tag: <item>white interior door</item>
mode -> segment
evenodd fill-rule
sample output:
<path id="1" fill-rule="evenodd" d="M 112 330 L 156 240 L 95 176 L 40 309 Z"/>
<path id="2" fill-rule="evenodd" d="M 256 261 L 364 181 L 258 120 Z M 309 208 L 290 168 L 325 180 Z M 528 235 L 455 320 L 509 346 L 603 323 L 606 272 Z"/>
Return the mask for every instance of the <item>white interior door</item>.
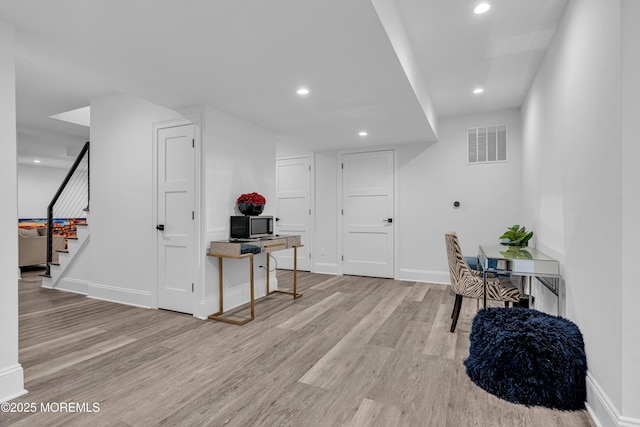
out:
<path id="1" fill-rule="evenodd" d="M 394 154 L 392 150 L 374 152 L 347 154 L 342 156 L 343 190 L 343 274 L 391 278 L 394 274 Z"/>
<path id="2" fill-rule="evenodd" d="M 158 244 L 158 258 L 159 308 L 193 314 L 193 287 L 195 275 L 195 172 L 194 124 L 159 129 L 157 143 L 157 196 Z"/>
<path id="3" fill-rule="evenodd" d="M 276 160 L 276 181 L 277 201 L 275 234 L 295 234 L 301 236 L 301 241 L 304 247 L 298 249 L 297 269 L 306 271 L 310 271 L 310 226 L 311 210 L 310 206 L 311 178 L 310 157 Z M 277 261 L 278 268 L 293 269 L 293 249 L 273 253 Z"/>

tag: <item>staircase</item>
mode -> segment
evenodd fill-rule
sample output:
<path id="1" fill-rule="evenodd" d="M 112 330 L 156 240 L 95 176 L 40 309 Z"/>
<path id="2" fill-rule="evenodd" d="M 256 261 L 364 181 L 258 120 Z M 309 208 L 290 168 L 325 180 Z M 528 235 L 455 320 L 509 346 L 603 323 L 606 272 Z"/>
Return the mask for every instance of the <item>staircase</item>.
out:
<path id="1" fill-rule="evenodd" d="M 66 238 L 67 246 L 65 250 L 57 250 L 58 254 L 58 262 L 49 262 L 49 274 L 43 275 L 42 283 L 42 287 L 69 291 L 86 294 L 87 290 L 88 281 L 83 279 L 83 274 L 77 270 L 82 263 L 81 260 L 88 252 L 88 248 L 90 240 L 90 236 L 87 211 L 87 224 L 76 224 L 76 238 Z"/>
<path id="2" fill-rule="evenodd" d="M 42 287 L 59 289 L 82 293 L 86 293 L 88 281 L 81 278 L 87 276 L 82 270 L 89 262 L 79 262 L 87 251 L 90 238 L 88 222 L 89 218 L 90 181 L 89 166 L 89 141 L 87 141 L 82 149 L 49 205 L 47 211 L 47 264 L 42 283 Z M 70 226 L 75 226 L 75 235 L 66 236 L 66 248 L 58 251 L 58 262 L 53 262 L 52 240 L 54 227 L 54 223 L 60 219 L 70 222 Z M 86 218 L 85 222 L 76 222 L 81 218 Z M 69 231 L 64 225 L 64 235 Z"/>

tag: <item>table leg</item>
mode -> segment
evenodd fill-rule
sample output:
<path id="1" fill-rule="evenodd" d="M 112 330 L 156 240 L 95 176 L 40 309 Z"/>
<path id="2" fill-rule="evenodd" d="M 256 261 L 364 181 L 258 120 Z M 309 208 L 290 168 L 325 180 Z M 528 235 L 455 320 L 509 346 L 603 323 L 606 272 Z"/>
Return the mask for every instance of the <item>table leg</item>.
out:
<path id="1" fill-rule="evenodd" d="M 255 315 L 254 304 L 254 259 L 252 255 L 250 258 L 250 287 L 251 285 L 250 292 L 250 308 L 251 320 L 253 320 Z"/>
<path id="2" fill-rule="evenodd" d="M 224 312 L 223 307 L 223 261 L 222 257 L 218 257 L 219 261 L 219 312 L 209 315 L 208 319 L 236 325 L 243 325 L 253 320 L 255 316 L 254 307 L 254 274 L 253 269 L 254 265 L 253 260 L 253 254 L 250 254 L 249 258 L 250 264 L 250 317 L 239 320 L 221 316 Z"/>
<path id="3" fill-rule="evenodd" d="M 296 289 L 297 291 L 297 246 L 294 246 L 294 260 L 293 281 L 293 295 L 294 299 L 302 295 L 298 295 Z"/>
<path id="4" fill-rule="evenodd" d="M 270 257 L 269 253 L 266 253 L 266 295 L 268 295 L 271 293 L 270 288 Z"/>
<path id="5" fill-rule="evenodd" d="M 218 258 L 219 262 L 219 313 L 223 313 L 223 262 L 223 258 L 219 257 L 221 258 Z"/>
<path id="6" fill-rule="evenodd" d="M 483 308 L 486 308 L 487 306 L 487 271 L 485 270 L 483 270 Z"/>
<path id="7" fill-rule="evenodd" d="M 269 271 L 268 269 L 269 263 L 267 258 L 267 295 L 275 293 L 280 293 L 285 294 L 292 295 L 294 299 L 296 299 L 304 295 L 297 292 L 297 249 L 303 245 L 298 246 L 293 246 L 294 251 L 294 255 L 293 282 L 293 290 L 289 291 L 277 289 L 278 290 L 269 291 Z M 269 257 L 269 254 L 266 255 Z"/>

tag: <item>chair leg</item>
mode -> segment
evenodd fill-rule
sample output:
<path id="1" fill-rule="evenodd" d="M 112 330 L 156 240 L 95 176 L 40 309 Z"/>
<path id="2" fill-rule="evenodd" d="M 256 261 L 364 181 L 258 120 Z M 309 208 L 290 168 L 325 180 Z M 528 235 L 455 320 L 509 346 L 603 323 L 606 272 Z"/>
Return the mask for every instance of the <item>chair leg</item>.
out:
<path id="1" fill-rule="evenodd" d="M 463 296 L 461 295 L 456 294 L 456 298 L 454 304 L 454 308 L 452 316 L 453 319 L 450 331 L 452 334 L 455 330 L 461 309 L 462 302 Z"/>
<path id="2" fill-rule="evenodd" d="M 451 319 L 453 319 L 455 315 L 456 311 L 457 304 L 458 300 L 458 296 L 456 293 L 455 298 L 456 296 L 455 300 L 451 316 Z"/>

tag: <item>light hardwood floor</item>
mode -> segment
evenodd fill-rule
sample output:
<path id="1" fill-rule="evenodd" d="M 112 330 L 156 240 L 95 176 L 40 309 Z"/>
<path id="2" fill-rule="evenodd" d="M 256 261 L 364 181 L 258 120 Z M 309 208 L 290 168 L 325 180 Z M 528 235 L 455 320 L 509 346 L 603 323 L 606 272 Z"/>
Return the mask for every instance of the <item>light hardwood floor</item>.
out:
<path id="1" fill-rule="evenodd" d="M 351 276 L 337 277 L 300 272 L 299 288 L 305 295 L 296 301 L 285 295 L 273 295 L 256 303 L 256 320 L 241 326 L 199 320 L 187 315 L 160 310 L 147 310 L 87 298 L 83 296 L 40 288 L 40 276 L 26 273 L 20 283 L 20 357 L 29 394 L 12 401 L 17 404 L 36 404 L 38 412 L 17 414 L 0 413 L 0 425 L 37 426 L 285 426 L 593 426 L 586 412 L 563 412 L 512 404 L 494 397 L 473 384 L 466 375 L 463 362 L 468 353 L 470 328 L 477 302 L 465 299 L 456 334 L 448 332 L 454 296 L 446 286 Z M 99 403 L 99 413 L 41 413 L 40 404 L 53 402 Z M 279 272 L 281 287 L 291 283 L 291 272 Z"/>

